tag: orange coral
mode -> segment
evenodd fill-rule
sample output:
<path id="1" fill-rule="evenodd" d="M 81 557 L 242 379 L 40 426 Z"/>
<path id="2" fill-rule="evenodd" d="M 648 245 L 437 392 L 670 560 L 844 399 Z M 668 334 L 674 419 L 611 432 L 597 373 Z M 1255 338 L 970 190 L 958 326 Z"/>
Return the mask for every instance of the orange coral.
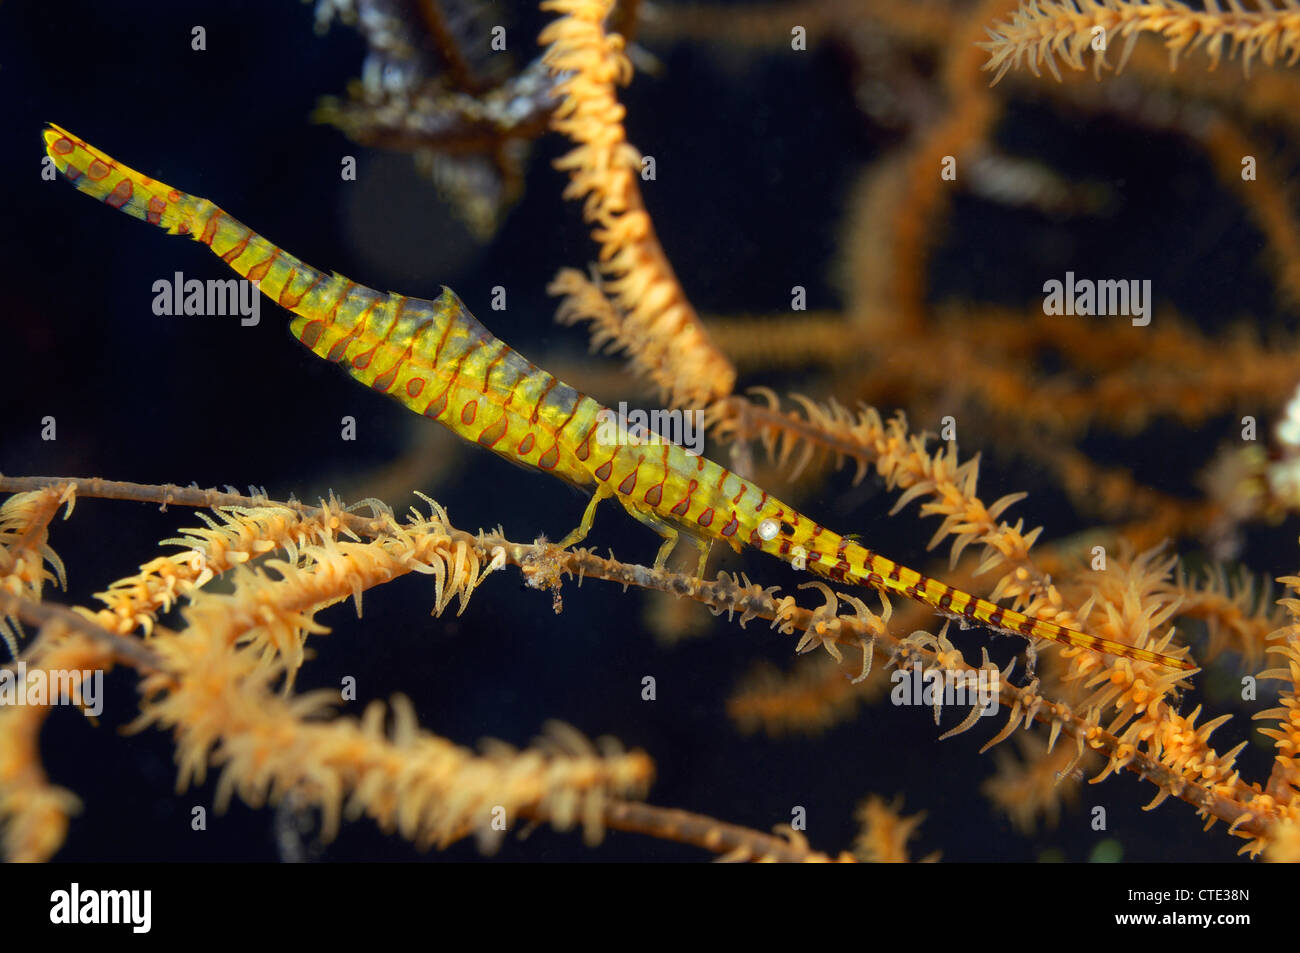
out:
<path id="1" fill-rule="evenodd" d="M 544 60 L 559 80 L 556 91 L 563 97 L 552 118 L 552 127 L 579 145 L 555 164 L 572 176 L 564 197 L 583 200 L 584 217 L 594 225 L 593 237 L 600 246 L 599 267 L 603 279 L 599 291 L 586 285 L 580 273 L 570 270 L 560 272 L 551 293 L 569 296 L 561 311 L 567 321 L 589 319 L 597 325 L 595 344 L 609 341 L 632 355 L 635 367 L 649 376 L 673 405 L 699 408 L 731 393 L 735 370 L 712 342 L 681 287 L 659 243 L 639 191 L 638 178 L 642 157 L 627 141 L 622 124 L 624 110 L 615 97 L 615 88 L 631 80 L 632 67 L 623 50 L 623 37 L 605 32 L 603 24 L 613 4 L 604 0 L 547 0 L 541 7 L 564 14 L 544 30 L 539 41 L 548 47 Z"/>

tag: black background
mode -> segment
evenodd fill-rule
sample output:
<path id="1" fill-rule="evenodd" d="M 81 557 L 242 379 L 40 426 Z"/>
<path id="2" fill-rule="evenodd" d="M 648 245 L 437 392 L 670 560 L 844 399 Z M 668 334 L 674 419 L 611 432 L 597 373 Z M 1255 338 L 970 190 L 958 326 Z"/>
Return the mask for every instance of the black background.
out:
<path id="1" fill-rule="evenodd" d="M 226 277 L 221 263 L 191 242 L 171 239 L 40 176 L 41 126 L 53 120 L 132 167 L 215 203 L 304 260 L 379 288 L 432 298 L 446 282 L 493 331 L 536 361 L 582 358 L 585 333 L 556 326 L 544 286 L 559 266 L 582 266 L 594 253 L 575 206 L 558 198 L 566 179 L 548 164 L 567 144 L 547 136 L 529 167 L 526 197 L 487 246 L 474 243 L 404 156 L 366 150 L 307 120 L 318 96 L 340 93 L 360 69 L 364 44 L 340 24 L 316 36 L 311 6 L 294 2 L 63 2 L 0 5 L 1 168 L 0 303 L 0 472 L 265 487 L 273 497 L 312 498 L 333 486 L 364 496 L 364 475 L 402 451 L 422 422 L 317 359 L 284 333 L 285 314 L 264 300 L 261 326 L 243 329 L 235 319 L 154 317 L 151 284 L 161 277 Z M 566 587 L 563 614 L 509 573 L 487 583 L 462 617 L 430 618 L 431 584 L 415 576 L 368 594 L 361 626 L 349 602 L 321 614 L 332 629 L 298 679 L 303 690 L 357 676 L 362 700 L 409 694 L 425 727 L 465 745 L 490 736 L 525 745 L 549 717 L 647 749 L 659 767 L 650 800 L 766 830 L 788 821 L 794 804 L 807 808 L 811 844 L 832 853 L 852 844 L 854 805 L 869 792 L 906 795 L 905 812 L 928 811 L 915 854 L 941 849 L 946 860 L 1086 859 L 1100 840 L 1082 810 L 1038 837 L 1021 837 L 977 792 L 995 762 L 976 753 L 992 728 L 941 743 L 928 711 L 880 705 L 816 739 L 741 736 L 724 716 L 725 697 L 756 658 L 789 664 L 792 641 L 764 627 L 715 623 L 710 637 L 665 649 L 642 626 L 643 595 L 596 583 Z M 658 160 L 658 179 L 645 194 L 667 253 L 701 313 L 780 313 L 793 283 L 808 286 L 811 308 L 843 305 L 829 277 L 850 183 L 889 144 L 854 107 L 846 64 L 825 47 L 800 55 L 738 52 L 702 44 L 650 45 L 665 69 L 626 90 L 630 140 Z M 1108 221 L 1064 225 L 962 199 L 934 267 L 933 286 L 986 300 L 1035 301 L 1045 273 L 1127 274 L 1140 261 L 1170 302 L 1209 328 L 1245 312 L 1277 324 L 1257 235 L 1187 144 L 1117 123 L 1060 118 L 1020 106 L 1006 124 L 1017 147 L 1115 178 L 1125 209 Z M 109 707 L 97 729 L 72 712 L 56 711 L 43 738 L 46 766 L 85 801 L 59 860 L 277 860 L 273 810 L 235 805 L 198 834 L 188 827 L 191 806 L 210 803 L 214 783 L 177 795 L 170 740 L 156 732 L 122 735 L 134 707 L 133 679 L 119 672 L 109 677 Z M 448 479 L 430 490 L 462 529 L 502 524 L 511 537 L 562 536 L 582 514 L 581 497 L 486 454 L 461 454 L 448 438 L 435 446 L 459 458 Z M 70 523 L 56 523 L 51 540 L 70 568 L 70 592 L 49 597 L 79 603 L 158 553 L 157 542 L 196 519 L 137 504 L 83 500 Z M 1201 824 L 1181 802 L 1142 812 L 1154 789 L 1127 775 L 1083 791 L 1084 805 L 1104 805 L 1125 860 L 1231 860 L 1241 843 Z M 806 506 L 833 528 L 870 535 L 878 550 L 917 566 L 934 524 L 885 517 L 891 502 L 872 482 L 854 490 L 843 473 Z M 696 850 L 615 833 L 593 851 L 577 835 L 541 830 L 506 842 L 499 857 L 522 860 L 698 859 Z M 1230 423 L 1193 435 L 1169 427 L 1114 450 L 1145 479 L 1191 492 L 1185 461 L 1203 461 Z M 983 498 L 1031 489 L 1017 512 L 1052 537 L 1080 526 L 1040 473 L 985 449 Z M 428 855 L 359 821 L 326 846 L 305 835 L 308 855 L 325 859 L 477 859 L 472 843 Z M 627 560 L 649 562 L 658 540 L 610 506 L 592 539 Z M 1251 565 L 1274 576 L 1292 571 L 1294 532 L 1252 537 Z M 511 7 L 500 12 L 519 62 L 532 58 L 540 15 Z M 795 580 L 784 567 L 728 555 L 722 568 L 747 568 L 768 584 Z M 492 313 L 486 305 L 494 284 L 508 287 L 509 309 Z M 340 156 L 357 156 L 359 181 L 340 181 Z M 337 439 L 342 415 L 357 417 L 358 442 Z M 640 678 L 657 677 L 659 701 L 640 701 Z M 58 441 L 40 441 L 40 419 L 57 418 Z M 206 27 L 207 51 L 190 50 L 191 27 Z M 1246 736 L 1246 713 L 1215 738 Z M 608 403 L 637 393 L 597 393 Z"/>

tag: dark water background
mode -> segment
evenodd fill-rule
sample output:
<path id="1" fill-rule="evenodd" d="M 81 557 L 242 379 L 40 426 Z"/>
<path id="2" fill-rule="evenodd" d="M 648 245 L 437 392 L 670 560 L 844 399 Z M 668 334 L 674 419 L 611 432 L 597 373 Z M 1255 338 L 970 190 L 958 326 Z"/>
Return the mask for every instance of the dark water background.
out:
<path id="1" fill-rule="evenodd" d="M 582 266 L 594 253 L 575 206 L 558 199 L 565 180 L 549 163 L 567 144 L 548 136 L 534 151 L 525 197 L 490 244 L 477 246 L 404 157 L 364 149 L 307 120 L 316 100 L 359 74 L 364 44 L 342 25 L 315 36 L 311 7 L 295 2 L 95 3 L 73 1 L 0 5 L 0 164 L 3 168 L 0 472 L 265 487 L 273 497 L 309 498 L 356 480 L 402 452 L 423 422 L 312 356 L 285 333 L 286 315 L 265 301 L 260 327 L 243 329 L 234 318 L 156 318 L 149 309 L 155 279 L 227 277 L 223 265 L 195 243 L 171 239 L 39 175 L 42 123 L 55 121 L 134 168 L 212 201 L 304 260 L 378 288 L 431 298 L 445 282 L 501 337 L 535 360 L 582 357 L 586 335 L 554 325 L 544 286 L 559 266 Z M 566 587 L 564 614 L 552 615 L 549 595 L 522 590 L 514 572 L 490 580 L 461 617 L 430 618 L 431 583 L 417 575 L 368 594 L 361 627 L 349 602 L 321 614 L 333 628 L 298 679 L 304 691 L 355 674 L 362 700 L 409 694 L 425 727 L 465 745 L 487 736 L 526 745 L 549 717 L 647 749 L 659 767 L 650 800 L 765 830 L 788 821 L 793 804 L 807 808 L 811 844 L 833 853 L 852 843 L 854 805 L 869 792 L 906 795 L 905 811 L 928 811 L 915 853 L 941 849 L 946 860 L 1086 859 L 1105 836 L 1119 842 L 1125 860 L 1229 860 L 1240 846 L 1175 801 L 1143 814 L 1154 789 L 1127 775 L 1084 790 L 1083 804 L 1107 807 L 1110 833 L 1091 832 L 1085 810 L 1033 838 L 1019 835 L 977 792 L 995 762 L 976 753 L 992 728 L 940 743 L 928 712 L 880 704 L 818 738 L 741 736 L 724 715 L 724 700 L 756 659 L 789 665 L 792 641 L 762 626 L 714 625 L 711 636 L 668 649 L 642 625 L 643 596 L 598 583 Z M 659 177 L 645 197 L 672 263 L 701 312 L 778 314 L 792 284 L 806 285 L 813 309 L 843 306 L 829 275 L 852 179 L 886 144 L 854 107 L 846 63 L 825 49 L 797 58 L 688 45 L 652 47 L 666 68 L 626 91 L 630 140 L 657 158 Z M 1120 175 L 1124 214 L 1059 237 L 1063 226 L 963 199 L 955 206 L 951 239 L 935 257 L 933 287 L 1008 303 L 1034 301 L 1044 273 L 1126 274 L 1140 260 L 1169 300 L 1208 329 L 1242 313 L 1274 314 L 1269 281 L 1257 264 L 1260 239 L 1199 157 L 1178 140 L 1110 122 L 1077 123 L 1020 107 L 1005 132 L 1028 151 Z M 59 859 L 198 860 L 277 859 L 273 812 L 235 805 L 200 834 L 189 830 L 190 807 L 211 802 L 213 782 L 176 796 L 171 742 L 159 732 L 122 736 L 135 704 L 131 678 L 119 672 L 109 678 L 109 707 L 97 730 L 69 711 L 55 713 L 42 740 L 50 773 L 86 801 Z M 562 486 L 443 440 L 432 452 L 457 453 L 455 468 L 432 492 L 462 529 L 502 524 L 513 539 L 563 535 L 580 517 L 584 501 Z M 70 523 L 56 523 L 51 541 L 69 566 L 71 592 L 50 597 L 90 605 L 92 594 L 160 552 L 156 544 L 195 518 L 138 504 L 83 500 Z M 884 519 L 891 502 L 872 481 L 854 490 L 843 473 L 805 505 L 833 528 L 869 535 L 878 550 L 917 566 L 934 523 Z M 1102 446 L 1155 486 L 1190 493 L 1190 470 L 1230 430 L 1228 420 L 1198 435 L 1160 425 L 1140 441 Z M 544 830 L 506 842 L 499 857 L 521 860 L 697 859 L 697 850 L 616 833 L 592 851 L 577 836 Z M 985 448 L 984 499 L 1030 489 L 1018 513 L 1052 537 L 1081 527 L 1039 470 Z M 428 855 L 360 820 L 315 854 L 326 859 L 475 859 L 470 843 Z M 628 560 L 649 562 L 658 541 L 608 505 L 591 539 Z M 1293 531 L 1252 536 L 1253 568 L 1276 575 L 1294 570 Z M 510 42 L 521 62 L 531 57 L 540 17 L 510 11 Z M 788 586 L 792 573 L 751 555 L 719 564 Z M 359 181 L 340 181 L 340 156 L 357 156 Z M 508 288 L 507 311 L 488 311 L 491 286 Z M 357 442 L 337 439 L 342 415 L 358 419 Z M 659 701 L 640 701 L 640 679 L 657 677 Z M 42 416 L 58 419 L 58 441 L 39 440 Z M 192 25 L 207 28 L 207 52 L 190 51 Z M 1216 736 L 1245 735 L 1244 716 Z"/>

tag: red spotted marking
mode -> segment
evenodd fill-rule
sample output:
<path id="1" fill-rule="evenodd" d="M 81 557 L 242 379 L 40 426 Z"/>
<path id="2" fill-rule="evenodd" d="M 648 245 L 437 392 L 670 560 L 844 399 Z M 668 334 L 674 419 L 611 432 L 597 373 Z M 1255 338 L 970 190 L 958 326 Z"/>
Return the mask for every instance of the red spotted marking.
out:
<path id="1" fill-rule="evenodd" d="M 662 501 L 663 487 L 663 481 L 647 490 L 643 497 L 644 502 L 653 507 L 658 507 Z"/>
<path id="2" fill-rule="evenodd" d="M 133 187 L 131 181 L 123 178 L 114 188 L 104 200 L 105 204 L 116 209 L 121 209 L 131 198 L 133 194 Z"/>
<path id="3" fill-rule="evenodd" d="M 387 393 L 396 381 L 397 376 L 406 356 L 400 359 L 388 370 L 377 376 L 371 385 L 372 388 L 383 393 Z"/>
<path id="4" fill-rule="evenodd" d="M 66 155 L 74 150 L 75 146 L 67 137 L 61 137 L 52 144 L 53 150 L 58 153 Z"/>
<path id="5" fill-rule="evenodd" d="M 355 287 L 355 283 L 351 281 L 347 281 L 344 285 L 338 297 L 333 304 L 326 319 L 326 324 L 331 325 L 337 320 L 338 310 L 353 287 Z"/>
<path id="6" fill-rule="evenodd" d="M 239 242 L 234 245 L 225 253 L 220 256 L 227 264 L 233 264 L 243 253 L 246 249 L 253 234 L 250 230 Z"/>
<path id="7" fill-rule="evenodd" d="M 712 524 L 714 516 L 714 509 L 710 507 L 704 510 L 697 519 L 697 523 L 702 526 L 707 527 Z"/>
<path id="8" fill-rule="evenodd" d="M 448 388 L 437 397 L 430 401 L 423 412 L 423 414 L 431 419 L 436 419 L 445 411 L 448 400 Z"/>
<path id="9" fill-rule="evenodd" d="M 378 376 L 371 386 L 376 389 L 386 393 L 391 389 L 402 367 L 411 357 L 411 344 L 405 350 L 389 370 Z"/>
<path id="10" fill-rule="evenodd" d="M 295 311 L 303 300 L 321 281 L 325 277 L 323 273 L 317 273 L 315 277 L 305 289 L 295 296 L 291 291 L 292 283 L 297 274 L 296 267 L 291 272 L 281 289 L 278 299 L 280 306 L 291 311 Z"/>
<path id="11" fill-rule="evenodd" d="M 485 428 L 478 438 L 478 443 L 486 447 L 492 448 L 507 432 L 508 424 L 505 414 L 501 414 L 503 415 L 494 423 Z"/>
<path id="12" fill-rule="evenodd" d="M 98 181 L 103 179 L 110 174 L 111 168 L 98 158 L 94 158 L 87 169 L 87 175 L 93 180 Z"/>
<path id="13" fill-rule="evenodd" d="M 612 458 L 594 470 L 594 475 L 603 482 L 608 480 L 612 473 Z"/>
<path id="14" fill-rule="evenodd" d="M 508 409 L 517 393 L 517 388 L 522 376 L 517 374 L 506 389 L 506 394 L 504 402 L 501 405 L 503 409 Z M 505 351 L 513 353 L 510 348 L 503 346 Z"/>
<path id="15" fill-rule="evenodd" d="M 590 441 L 598 426 L 599 421 L 595 421 L 589 428 L 586 434 L 576 450 L 575 454 L 579 460 L 586 461 L 590 455 Z"/>
<path id="16" fill-rule="evenodd" d="M 471 341 L 469 347 L 463 352 L 458 360 L 454 369 L 448 380 L 444 393 L 449 392 L 454 387 L 459 376 L 467 359 L 482 343 L 482 339 L 476 339 Z M 464 408 L 462 408 L 462 419 L 464 412 Z"/>
<path id="17" fill-rule="evenodd" d="M 451 336 L 452 331 L 457 328 L 456 320 L 447 320 L 435 349 L 432 362 L 434 366 L 438 365 L 442 350 Z M 473 333 L 465 333 L 465 337 L 472 338 L 459 359 L 463 363 L 466 355 L 475 350 L 483 343 L 483 338 L 474 338 Z"/>
<path id="18" fill-rule="evenodd" d="M 306 296 L 317 288 L 317 286 L 327 277 L 322 273 L 318 272 L 315 278 L 309 286 L 296 298 L 286 298 L 283 290 L 281 294 L 281 301 L 282 305 L 290 310 L 296 310 Z"/>
<path id="19" fill-rule="evenodd" d="M 169 192 L 168 200 L 174 203 L 179 201 L 182 195 L 180 191 L 173 189 Z"/>
<path id="20" fill-rule="evenodd" d="M 354 356 L 351 361 L 353 368 L 360 370 L 368 368 L 376 353 L 379 345 L 377 343 L 368 349 Z"/>
<path id="21" fill-rule="evenodd" d="M 419 350 L 422 354 L 426 350 L 423 345 L 424 334 L 431 328 L 435 326 L 434 319 L 426 319 L 417 325 L 414 331 L 410 334 L 408 338 L 411 348 Z"/>
<path id="22" fill-rule="evenodd" d="M 550 392 L 558 383 L 557 378 L 551 377 L 548 383 L 539 397 L 536 403 L 530 418 L 530 423 L 535 425 L 538 421 L 540 408 L 543 402 Z M 435 355 L 435 364 L 436 362 L 436 353 Z"/>
<path id="23" fill-rule="evenodd" d="M 327 361 L 339 363 L 345 358 L 347 349 L 357 336 L 357 329 L 355 328 L 336 341 L 330 349 L 324 356 Z"/>
<path id="24" fill-rule="evenodd" d="M 220 208 L 215 208 L 207 221 L 199 239 L 203 243 L 211 247 L 217 231 L 219 220 L 224 212 Z"/>
<path id="25" fill-rule="evenodd" d="M 618 492 L 623 495 L 629 495 L 634 491 L 637 481 L 641 461 L 639 459 L 636 467 L 622 480 L 618 487 Z"/>
<path id="26" fill-rule="evenodd" d="M 552 445 L 539 459 L 538 466 L 545 470 L 552 470 L 557 466 L 559 459 L 559 453 L 556 445 Z"/>
<path id="27" fill-rule="evenodd" d="M 517 453 L 522 456 L 525 456 L 531 452 L 535 444 L 535 440 L 534 436 L 531 432 L 526 434 L 517 447 Z"/>
<path id="28" fill-rule="evenodd" d="M 316 319 L 305 324 L 300 335 L 300 341 L 308 347 L 314 349 L 324 329 L 324 324 L 322 320 Z"/>
<path id="29" fill-rule="evenodd" d="M 409 379 L 406 385 L 406 390 L 409 397 L 416 398 L 421 394 L 426 382 L 424 378 L 420 377 L 414 377 Z"/>
<path id="30" fill-rule="evenodd" d="M 260 281 L 264 279 L 274 261 L 281 255 L 281 248 L 275 247 L 267 258 L 250 268 L 246 276 L 251 281 Z"/>
<path id="31" fill-rule="evenodd" d="M 735 511 L 733 510 L 729 521 L 720 531 L 722 536 L 727 537 L 731 537 L 737 532 L 739 525 Z"/>
<path id="32" fill-rule="evenodd" d="M 463 405 L 460 416 L 462 424 L 469 425 L 473 423 L 476 417 L 477 407 L 477 399 L 471 399 Z"/>
<path id="33" fill-rule="evenodd" d="M 373 306 L 373 301 L 352 329 L 337 341 L 324 356 L 326 360 L 337 363 L 343 362 L 347 349 L 353 341 L 358 339 L 364 327 L 366 317 Z"/>
<path id="34" fill-rule="evenodd" d="M 584 394 L 578 391 L 573 408 L 560 426 L 555 432 L 557 440 L 574 418 L 581 407 L 585 398 Z"/>
<path id="35" fill-rule="evenodd" d="M 698 489 L 698 481 L 691 479 L 688 484 L 687 492 L 685 497 L 672 507 L 670 513 L 677 516 L 685 516 L 690 508 L 691 495 Z"/>
<path id="36" fill-rule="evenodd" d="M 166 202 L 158 197 L 152 196 L 149 201 L 146 213 L 146 219 L 150 224 L 159 225 L 161 221 L 162 214 L 166 208 Z"/>
<path id="37" fill-rule="evenodd" d="M 487 395 L 490 385 L 490 379 L 493 371 L 498 364 L 504 357 L 508 349 L 506 345 L 502 342 L 497 342 L 501 344 L 497 354 L 487 366 L 483 374 L 483 379 L 482 394 Z M 396 326 L 396 320 L 393 325 Z"/>

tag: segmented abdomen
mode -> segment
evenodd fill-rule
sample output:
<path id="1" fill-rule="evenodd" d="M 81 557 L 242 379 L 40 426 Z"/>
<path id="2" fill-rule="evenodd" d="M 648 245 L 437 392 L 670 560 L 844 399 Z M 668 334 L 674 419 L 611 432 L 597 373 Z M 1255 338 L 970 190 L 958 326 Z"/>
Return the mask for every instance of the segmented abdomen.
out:
<path id="1" fill-rule="evenodd" d="M 1139 647 L 1114 642 L 1046 620 L 1036 619 L 955 588 L 884 557 L 829 530 L 720 465 L 673 445 L 647 448 L 619 448 L 595 477 L 612 484 L 628 505 L 645 508 L 695 534 L 728 542 L 736 549 L 747 544 L 828 579 L 893 592 L 923 604 L 946 616 L 978 623 L 1005 633 L 1042 638 L 1068 645 L 1187 670 L 1194 668 L 1193 663 Z M 653 482 L 642 492 L 639 477 L 641 468 L 648 469 Z"/>

